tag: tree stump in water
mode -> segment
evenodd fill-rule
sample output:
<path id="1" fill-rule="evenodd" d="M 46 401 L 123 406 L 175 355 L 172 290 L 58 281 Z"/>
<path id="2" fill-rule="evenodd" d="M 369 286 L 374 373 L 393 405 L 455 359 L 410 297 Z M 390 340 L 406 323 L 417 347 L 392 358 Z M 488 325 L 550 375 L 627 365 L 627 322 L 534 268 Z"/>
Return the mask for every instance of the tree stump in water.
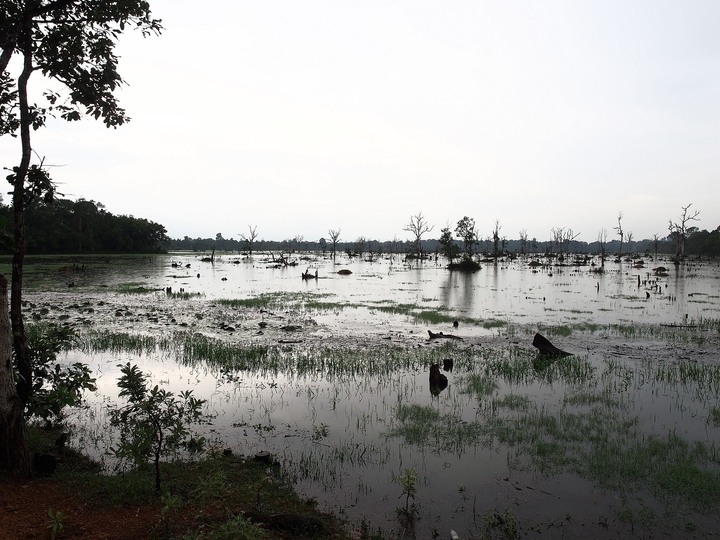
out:
<path id="1" fill-rule="evenodd" d="M 432 364 L 430 367 L 429 379 L 429 383 L 431 395 L 437 397 L 443 389 L 444 390 L 448 385 L 448 380 L 446 376 L 440 373 L 440 369 L 438 364 Z"/>
<path id="2" fill-rule="evenodd" d="M 536 333 L 533 340 L 533 346 L 536 347 L 541 355 L 551 357 L 558 357 L 571 356 L 572 354 L 559 349 L 552 344 L 549 340 L 540 334 Z"/>

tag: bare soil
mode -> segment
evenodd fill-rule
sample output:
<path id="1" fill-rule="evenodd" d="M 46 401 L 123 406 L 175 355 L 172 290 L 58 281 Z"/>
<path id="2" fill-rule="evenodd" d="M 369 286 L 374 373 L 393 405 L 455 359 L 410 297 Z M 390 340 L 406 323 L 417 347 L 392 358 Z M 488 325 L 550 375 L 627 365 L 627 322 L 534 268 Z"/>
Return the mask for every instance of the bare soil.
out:
<path id="1" fill-rule="evenodd" d="M 126 540 L 152 537 L 157 534 L 160 523 L 160 507 L 156 505 L 146 505 L 139 507 L 107 507 L 90 504 L 79 496 L 68 492 L 63 481 L 51 478 L 39 478 L 25 481 L 11 480 L 0 480 L 0 537 L 7 540 L 42 539 L 50 538 L 51 519 L 48 514 L 49 510 L 62 512 L 63 532 L 57 537 L 62 539 L 113 540 Z"/>

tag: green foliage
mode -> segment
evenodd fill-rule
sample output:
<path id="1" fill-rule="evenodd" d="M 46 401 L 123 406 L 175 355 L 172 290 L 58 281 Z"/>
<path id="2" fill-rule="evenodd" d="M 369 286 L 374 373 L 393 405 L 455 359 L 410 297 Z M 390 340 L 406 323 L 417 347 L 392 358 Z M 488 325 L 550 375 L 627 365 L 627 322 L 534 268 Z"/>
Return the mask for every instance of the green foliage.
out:
<path id="1" fill-rule="evenodd" d="M 406 468 L 398 479 L 398 481 L 402 489 L 402 493 L 398 498 L 405 497 L 405 506 L 402 510 L 406 516 L 414 513 L 414 508 L 411 508 L 410 503 L 411 498 L 414 501 L 417 488 L 418 477 L 414 468 Z"/>
<path id="2" fill-rule="evenodd" d="M 204 535 L 198 537 L 209 540 L 255 540 L 266 537 L 266 534 L 262 527 L 253 523 L 242 515 L 238 515 L 233 517 L 225 523 Z M 186 537 L 185 538 L 199 538 L 197 537 Z"/>
<path id="3" fill-rule="evenodd" d="M 161 511 L 161 521 L 164 523 L 166 536 L 169 536 L 172 518 L 176 516 L 178 513 L 181 500 L 179 496 L 167 492 L 162 494 L 161 500 L 163 504 Z"/>
<path id="4" fill-rule="evenodd" d="M 160 20 L 153 19 L 148 2 L 139 0 L 121 0 L 113 2 L 59 2 L 43 0 L 32 2 L 10 0 L 3 3 L 0 12 L 2 21 L 0 28 L 2 55 L 1 72 L 6 72 L 7 63 L 13 53 L 31 56 L 32 65 L 40 66 L 45 77 L 61 82 L 65 96 L 53 91 L 44 93 L 47 104 L 30 106 L 34 129 L 44 126 L 46 115 L 57 116 L 69 121 L 79 120 L 83 114 L 103 120 L 107 127 L 117 127 L 128 120 L 124 110 L 120 108 L 114 93 L 123 82 L 117 70 L 118 57 L 114 50 L 117 39 L 128 24 L 147 35 L 161 33 Z"/>
<path id="5" fill-rule="evenodd" d="M 444 227 L 441 232 L 441 236 L 439 240 L 440 247 L 440 251 L 444 256 L 448 258 L 450 264 L 452 264 L 454 258 L 458 256 L 460 252 L 459 248 L 455 242 L 452 237 L 452 233 L 449 227 Z"/>
<path id="6" fill-rule="evenodd" d="M 48 191 L 37 193 L 38 199 L 26 208 L 26 245 L 28 253 L 152 253 L 164 251 L 169 241 L 164 226 L 146 219 L 112 214 L 105 209 L 104 205 L 98 202 L 81 199 L 74 201 L 63 199 L 46 199 Z M 0 217 L 7 221 L 10 234 L 14 231 L 11 207 L 0 205 Z M 25 190 L 30 191 L 33 186 L 28 186 Z"/>
<path id="7" fill-rule="evenodd" d="M 157 385 L 150 387 L 146 375 L 141 372 L 137 366 L 129 363 L 119 366 L 122 374 L 118 381 L 119 397 L 128 399 L 126 406 L 110 408 L 110 422 L 113 427 L 119 428 L 119 444 L 111 450 L 121 462 L 129 461 L 139 467 L 145 465 L 149 456 L 153 457 L 155 472 L 155 488 L 158 493 L 161 487 L 160 460 L 168 454 L 176 454 L 183 448 L 198 450 L 202 448 L 205 439 L 194 437 L 187 426 L 201 422 L 207 417 L 201 412 L 205 401 L 192 396 L 192 391 L 183 391 L 177 398 L 173 393 L 162 389 Z"/>
<path id="8" fill-rule="evenodd" d="M 64 518 L 64 513 L 60 511 L 54 511 L 50 508 L 48 511 L 48 516 L 50 520 L 48 524 L 48 529 L 50 529 L 50 536 L 51 540 L 55 540 L 62 532 L 64 528 L 63 520 Z"/>
<path id="9" fill-rule="evenodd" d="M 25 207 L 29 207 L 34 202 L 41 200 L 47 204 L 52 204 L 55 194 L 55 187 L 46 168 L 42 164 L 38 165 L 31 165 L 23 176 L 20 167 L 13 167 L 12 173 L 5 178 L 13 187 L 18 180 L 18 177 L 22 177 L 26 183 L 23 193 Z"/>
<path id="10" fill-rule="evenodd" d="M 474 253 L 474 246 L 479 241 L 474 219 L 467 216 L 465 216 L 460 220 L 458 222 L 455 231 L 458 236 L 463 242 L 463 258 L 467 260 L 471 259 Z"/>
<path id="11" fill-rule="evenodd" d="M 90 369 L 84 364 L 77 362 L 70 365 L 65 365 L 57 361 L 58 354 L 72 346 L 75 340 L 75 333 L 71 327 L 52 324 L 29 325 L 27 331 L 33 375 L 32 393 L 26 405 L 26 410 L 28 417 L 42 418 L 49 425 L 62 419 L 62 410 L 68 406 L 78 406 L 82 401 L 82 395 L 85 390 L 96 391 L 95 379 L 91 375 Z"/>

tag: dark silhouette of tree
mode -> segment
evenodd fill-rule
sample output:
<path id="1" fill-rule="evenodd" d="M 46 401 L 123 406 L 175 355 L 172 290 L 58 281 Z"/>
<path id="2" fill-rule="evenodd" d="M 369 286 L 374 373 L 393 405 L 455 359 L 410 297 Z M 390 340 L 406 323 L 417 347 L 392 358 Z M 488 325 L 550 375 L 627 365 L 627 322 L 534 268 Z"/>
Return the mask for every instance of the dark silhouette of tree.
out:
<path id="1" fill-rule="evenodd" d="M 26 253 L 42 254 L 47 253 L 76 253 L 81 254 L 104 253 L 156 253 L 165 251 L 170 241 L 163 226 L 154 222 L 130 216 L 118 216 L 106 211 L 102 204 L 82 199 L 75 202 L 64 199 L 56 199 L 51 203 L 39 202 L 26 209 L 27 232 L 26 237 Z M 12 232 L 12 211 L 10 207 L 0 205 L 0 218 L 5 218 L 10 224 L 8 231 Z"/>
<path id="2" fill-rule="evenodd" d="M 420 213 L 410 217 L 410 222 L 402 229 L 411 233 L 414 237 L 413 250 L 419 260 L 422 256 L 422 246 L 421 241 L 423 235 L 431 231 L 434 227 L 429 225 L 425 217 Z"/>
<path id="3" fill-rule="evenodd" d="M 520 243 L 520 250 L 523 255 L 527 252 L 527 248 L 528 236 L 527 231 L 526 229 L 522 229 L 519 233 Z"/>
<path id="4" fill-rule="evenodd" d="M 598 242 L 601 260 L 601 267 L 604 267 L 605 260 L 606 254 L 607 238 L 608 234 L 606 228 L 601 228 L 598 234 L 597 240 Z"/>
<path id="5" fill-rule="evenodd" d="M 10 321 L 8 315 L 9 310 L 8 301 L 8 285 L 7 278 L 0 273 L 0 465 L 12 465 L 11 472 L 21 476 L 28 474 L 31 468 L 29 454 L 25 439 L 24 405 L 17 393 L 12 358 L 12 341 Z"/>
<path id="6" fill-rule="evenodd" d="M 670 234 L 675 244 L 675 263 L 678 264 L 681 260 L 685 258 L 685 244 L 689 234 L 691 231 L 688 224 L 693 221 L 699 221 L 698 216 L 700 212 L 699 210 L 689 213 L 692 202 L 686 206 L 682 207 L 682 213 L 677 222 L 669 221 L 669 227 Z"/>
<path id="7" fill-rule="evenodd" d="M 658 252 L 659 245 L 661 240 L 658 233 L 653 233 L 652 243 L 654 251 L 654 259 L 657 260 Z"/>
<path id="8" fill-rule="evenodd" d="M 463 260 L 471 260 L 474 254 L 474 246 L 479 241 L 474 219 L 467 216 L 465 216 L 457 222 L 455 231 L 458 236 L 463 242 Z"/>
<path id="9" fill-rule="evenodd" d="M 452 233 L 448 225 L 441 230 L 441 236 L 439 240 L 440 247 L 440 251 L 448 260 L 452 266 L 454 258 L 459 255 L 459 249 L 452 236 Z"/>
<path id="10" fill-rule="evenodd" d="M 562 246 L 563 250 L 566 255 L 569 253 L 571 243 L 574 242 L 580 233 L 574 233 L 573 229 L 567 227 L 562 235 Z"/>
<path id="11" fill-rule="evenodd" d="M 623 213 L 619 212 L 617 217 L 617 221 L 618 225 L 613 229 L 617 231 L 619 238 L 620 245 L 619 243 L 618 257 L 622 257 L 622 253 L 623 241 L 625 237 L 624 232 L 622 227 L 622 223 Z"/>
<path id="12" fill-rule="evenodd" d="M 14 246 L 10 309 L 14 355 L 18 373 L 17 394 L 24 404 L 28 401 L 32 387 L 32 372 L 26 334 L 21 311 L 26 232 L 25 212 L 38 199 L 49 203 L 54 198 L 55 189 L 43 159 L 32 164 L 31 128 L 36 130 L 44 126 L 48 115 L 75 122 L 85 114 L 101 120 L 109 127 L 116 127 L 130 120 L 116 99 L 115 92 L 123 82 L 117 70 L 116 40 L 128 25 L 146 34 L 161 32 L 160 22 L 152 18 L 148 2 L 141 0 L 118 0 L 111 2 L 87 0 L 4 0 L 0 7 L 0 134 L 16 136 L 19 132 L 21 147 L 20 161 L 7 178 L 11 185 L 14 228 Z M 62 87 L 63 95 L 53 89 L 43 93 L 46 102 L 40 105 L 30 102 L 29 80 L 36 71 L 54 82 L 53 88 Z M 16 55 L 19 60 L 16 87 L 12 83 L 10 63 Z M 16 467 L 26 467 L 24 463 L 6 463 L 15 473 L 29 474 L 29 470 L 18 471 Z"/>
<path id="13" fill-rule="evenodd" d="M 492 235 L 493 247 L 493 256 L 496 265 L 497 263 L 498 255 L 499 251 L 498 249 L 500 240 L 500 236 L 499 234 L 501 227 L 498 220 L 496 220 Z"/>
<path id="14" fill-rule="evenodd" d="M 633 252 L 632 244 L 634 235 L 632 231 L 625 232 L 625 236 L 627 244 L 627 248 L 631 256 Z"/>
<path id="15" fill-rule="evenodd" d="M 240 237 L 245 243 L 250 256 L 252 255 L 253 245 L 258 236 L 257 230 L 257 226 L 248 225 L 249 233 L 247 236 L 240 233 Z"/>
<path id="16" fill-rule="evenodd" d="M 329 229 L 328 234 L 330 238 L 332 247 L 332 254 L 334 260 L 335 258 L 337 245 L 340 237 L 341 229 Z"/>
<path id="17" fill-rule="evenodd" d="M 356 240 L 354 244 L 354 251 L 358 256 L 362 258 L 366 249 L 367 239 L 363 236 L 359 236 Z"/>

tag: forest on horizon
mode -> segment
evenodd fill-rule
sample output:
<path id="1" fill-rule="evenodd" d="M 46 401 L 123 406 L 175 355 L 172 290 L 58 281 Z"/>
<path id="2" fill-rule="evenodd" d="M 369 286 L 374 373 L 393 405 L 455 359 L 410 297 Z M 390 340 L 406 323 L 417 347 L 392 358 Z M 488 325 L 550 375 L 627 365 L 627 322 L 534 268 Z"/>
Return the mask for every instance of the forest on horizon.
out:
<path id="1" fill-rule="evenodd" d="M 220 232 L 213 238 L 170 238 L 164 226 L 151 220 L 108 212 L 103 204 L 89 200 L 57 199 L 50 203 L 38 202 L 27 209 L 27 252 L 32 254 L 113 253 L 159 253 L 175 250 L 206 252 L 214 250 L 242 252 L 255 251 L 280 251 L 288 253 L 303 251 L 331 251 L 331 236 L 309 241 L 300 235 L 281 240 L 260 240 L 260 231 L 254 230 L 255 237 L 242 235 L 238 238 L 224 238 Z M 533 253 L 600 253 L 600 241 L 588 242 L 575 240 L 567 235 L 550 240 L 498 238 L 498 254 Z M 358 255 L 369 253 L 408 253 L 416 249 L 414 240 L 380 240 L 363 237 L 345 239 L 338 228 L 336 251 Z M 621 247 L 620 241 L 609 234 L 604 250 L 609 254 L 673 254 L 675 249 L 672 234 L 662 238 L 635 240 L 625 238 Z M 720 257 L 720 226 L 711 231 L 689 227 L 685 248 L 686 256 Z M 432 229 L 424 233 L 420 244 L 424 253 L 440 253 L 440 232 Z M 479 233 L 475 251 L 480 254 L 493 253 L 495 247 L 491 233 L 484 237 Z M 8 234 L 12 233 L 12 208 L 0 202 L 0 220 L 4 220 Z M 10 253 L 9 246 L 4 246 L 4 251 Z"/>

